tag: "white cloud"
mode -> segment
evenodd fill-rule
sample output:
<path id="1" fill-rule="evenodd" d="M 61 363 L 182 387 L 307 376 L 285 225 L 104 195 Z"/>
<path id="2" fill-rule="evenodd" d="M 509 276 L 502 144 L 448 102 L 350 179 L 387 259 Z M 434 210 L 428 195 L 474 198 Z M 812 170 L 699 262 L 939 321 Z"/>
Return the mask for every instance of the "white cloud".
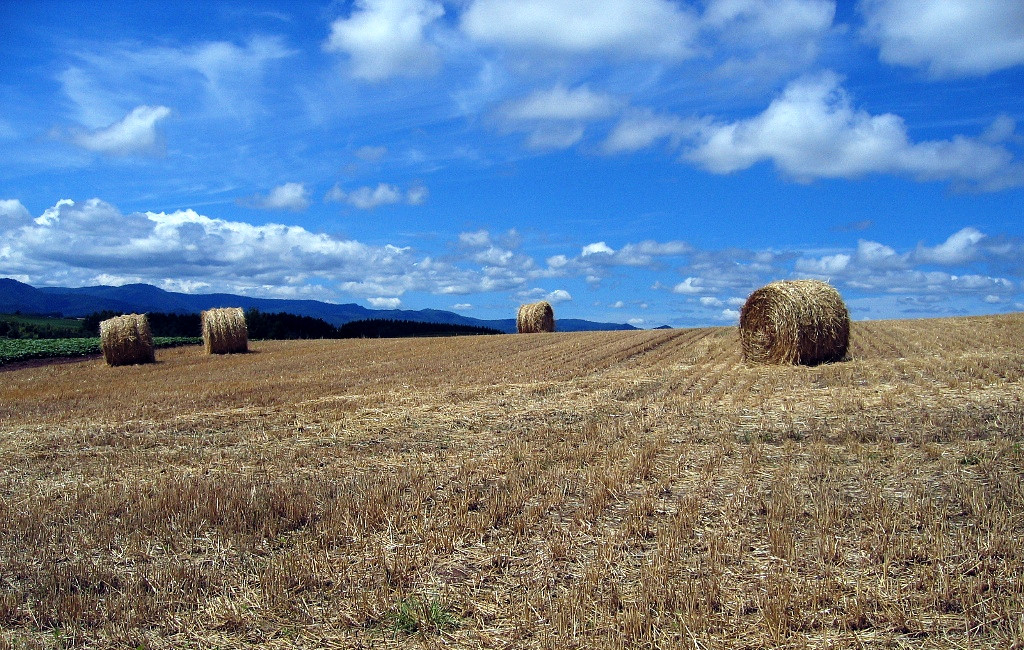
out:
<path id="1" fill-rule="evenodd" d="M 76 62 L 56 75 L 65 95 L 74 102 L 78 122 L 93 130 L 109 125 L 123 115 L 128 108 L 171 94 L 181 102 L 180 108 L 190 112 L 197 103 L 206 110 L 206 116 L 221 119 L 247 118 L 260 112 L 263 76 L 270 63 L 292 56 L 297 52 L 286 48 L 280 38 L 256 36 L 241 46 L 225 41 L 202 42 L 185 48 L 115 46 L 75 52 Z"/>
<path id="2" fill-rule="evenodd" d="M 467 247 L 485 247 L 491 245 L 491 239 L 488 231 L 483 229 L 473 232 L 463 232 L 459 234 L 458 239 L 460 244 Z"/>
<path id="3" fill-rule="evenodd" d="M 662 257 L 675 257 L 685 255 L 694 251 L 693 247 L 682 241 L 659 242 L 651 240 L 646 240 L 635 244 L 631 243 L 625 245 L 614 254 L 613 263 L 628 266 L 652 266 L 655 262 L 655 258 Z"/>
<path id="4" fill-rule="evenodd" d="M 343 202 L 362 210 L 371 210 L 378 207 L 403 203 L 416 206 L 424 204 L 429 196 L 429 190 L 423 184 L 415 183 L 404 192 L 396 185 L 383 182 L 374 187 L 365 186 L 346 192 L 336 185 L 325 195 L 324 200 L 331 202 Z"/>
<path id="5" fill-rule="evenodd" d="M 508 102 L 497 111 L 496 116 L 506 131 L 519 131 L 528 133 L 527 146 L 537 149 L 562 149 L 570 147 L 580 141 L 584 134 L 586 122 L 606 118 L 620 110 L 620 100 L 608 94 L 596 93 L 583 86 L 573 89 L 559 85 L 547 90 L 538 90 L 523 98 Z"/>
<path id="6" fill-rule="evenodd" d="M 166 118 L 171 114 L 171 110 L 164 106 L 148 106 L 142 105 L 135 108 L 121 120 L 105 128 L 90 132 L 73 132 L 71 138 L 75 144 L 88 150 L 118 156 L 124 156 L 159 153 L 159 135 L 156 128 L 158 122 Z"/>
<path id="7" fill-rule="evenodd" d="M 856 262 L 862 267 L 876 270 L 883 269 L 904 268 L 907 264 L 907 256 L 898 254 L 893 248 L 877 242 L 862 239 L 857 241 Z"/>
<path id="8" fill-rule="evenodd" d="M 721 307 L 724 305 L 720 299 L 713 297 L 700 297 L 700 304 L 706 307 Z"/>
<path id="9" fill-rule="evenodd" d="M 473 305 L 469 303 L 457 303 L 452 305 L 452 309 L 464 311 L 473 309 Z"/>
<path id="10" fill-rule="evenodd" d="M 273 188 L 267 196 L 257 195 L 241 202 L 246 206 L 266 210 L 278 210 L 303 211 L 311 205 L 310 190 L 303 183 L 289 182 Z"/>
<path id="11" fill-rule="evenodd" d="M 626 58 L 686 58 L 694 53 L 693 44 L 697 31 L 697 19 L 684 8 L 667 0 L 475 0 L 462 15 L 461 26 L 466 34 L 479 42 L 523 49 L 582 54 L 607 53 Z"/>
<path id="12" fill-rule="evenodd" d="M 730 75 L 740 73 L 748 77 L 761 76 L 773 77 L 792 69 L 808 65 L 817 57 L 821 41 L 831 29 L 836 7 L 834 0 L 709 0 L 702 16 L 702 28 L 715 36 L 716 48 L 725 59 L 718 67 L 718 72 Z"/>
<path id="13" fill-rule="evenodd" d="M 367 299 L 370 304 L 375 308 L 380 309 L 398 309 L 401 305 L 401 299 L 396 297 L 372 297 Z"/>
<path id="14" fill-rule="evenodd" d="M 621 309 L 625 307 L 625 303 L 623 301 L 619 300 L 609 306 L 615 309 Z"/>
<path id="15" fill-rule="evenodd" d="M 18 199 L 4 199 L 0 201 L 0 232 L 13 229 L 27 224 L 32 220 L 31 215 L 25 206 Z"/>
<path id="16" fill-rule="evenodd" d="M 740 310 L 730 309 L 726 308 L 721 311 L 719 316 L 719 320 L 732 323 L 738 322 L 740 315 Z"/>
<path id="17" fill-rule="evenodd" d="M 545 260 L 547 265 L 552 268 L 556 269 L 560 269 L 568 266 L 570 261 L 568 257 L 560 254 L 560 255 L 551 256 Z"/>
<path id="18" fill-rule="evenodd" d="M 402 202 L 402 195 L 399 189 L 394 185 L 383 183 L 379 183 L 374 189 L 367 186 L 361 187 L 348 193 L 346 200 L 352 205 L 360 209 L 369 210 L 382 205 L 390 205 Z"/>
<path id="19" fill-rule="evenodd" d="M 915 259 L 921 262 L 945 265 L 960 265 L 971 261 L 979 257 L 982 251 L 979 244 L 986 238 L 985 234 L 972 227 L 966 227 L 950 236 L 945 242 L 933 247 L 927 247 L 923 245 L 919 245 L 915 253 Z"/>
<path id="20" fill-rule="evenodd" d="M 556 289 L 545 295 L 544 299 L 551 303 L 557 303 L 571 301 L 574 299 L 568 291 L 561 289 Z"/>
<path id="21" fill-rule="evenodd" d="M 820 34 L 828 30 L 832 23 L 835 12 L 835 2 L 831 0 L 709 0 L 702 17 L 703 25 L 721 30 L 733 29 L 735 39 L 754 40 L 760 43 L 767 41 L 788 41 L 809 34 Z"/>
<path id="22" fill-rule="evenodd" d="M 933 76 L 956 76 L 983 75 L 1002 69 L 1024 64 L 1024 4 L 1017 0 L 862 0 L 859 6 L 865 19 L 864 36 L 880 47 L 880 59 L 887 63 L 906 66 L 924 66 Z"/>
<path id="23" fill-rule="evenodd" d="M 699 132 L 698 125 L 692 121 L 684 120 L 678 117 L 669 115 L 660 115 L 648 110 L 635 110 L 623 117 L 609 133 L 602 146 L 604 151 L 611 154 L 632 152 L 649 147 L 657 141 L 666 139 L 672 147 L 678 147 L 682 140 Z"/>
<path id="24" fill-rule="evenodd" d="M 584 86 L 569 90 L 565 86 L 559 85 L 549 90 L 538 90 L 526 97 L 510 102 L 504 106 L 501 112 L 506 119 L 513 121 L 552 120 L 589 120 L 606 117 L 614 113 L 620 104 L 619 100 L 607 94 L 593 92 Z"/>
<path id="25" fill-rule="evenodd" d="M 799 272 L 829 277 L 840 273 L 846 270 L 853 258 L 848 254 L 837 254 L 833 255 L 828 255 L 815 259 L 800 258 L 795 264 L 795 269 Z"/>
<path id="26" fill-rule="evenodd" d="M 611 255 L 616 252 L 608 246 L 604 241 L 589 244 L 583 247 L 581 253 L 581 257 L 585 257 L 600 254 Z"/>
<path id="27" fill-rule="evenodd" d="M 214 290 L 284 297 L 313 297 L 330 300 L 347 295 L 366 297 L 397 297 L 408 291 L 449 294 L 513 290 L 525 286 L 526 278 L 512 273 L 489 273 L 471 266 L 464 268 L 391 245 L 375 246 L 306 231 L 303 227 L 278 224 L 257 225 L 208 217 L 191 210 L 123 214 L 115 207 L 97 198 L 83 201 L 62 200 L 17 230 L 17 236 L 0 246 L 0 258 L 6 274 L 52 285 L 56 279 L 71 286 L 95 283 L 99 276 L 163 285 L 172 280 L 186 287 L 199 282 Z"/>
<path id="28" fill-rule="evenodd" d="M 873 115 L 853 107 L 849 96 L 839 85 L 839 77 L 831 72 L 796 80 L 760 115 L 736 122 L 704 124 L 694 146 L 684 154 L 686 158 L 715 173 L 728 173 L 748 168 L 759 162 L 770 161 L 783 172 L 802 182 L 808 182 L 816 178 L 850 178 L 872 173 L 906 173 L 923 180 L 947 180 L 991 190 L 1024 184 L 1024 167 L 1004 148 L 981 140 L 958 136 L 950 140 L 911 143 L 903 119 L 893 114 Z"/>
<path id="29" fill-rule="evenodd" d="M 673 293 L 688 295 L 698 295 L 707 291 L 707 288 L 703 286 L 703 282 L 701 278 L 693 277 L 687 277 L 685 280 L 675 285 L 672 289 Z"/>
<path id="30" fill-rule="evenodd" d="M 416 183 L 412 185 L 406 192 L 405 202 L 410 205 L 423 205 L 429 196 L 429 191 L 425 185 Z"/>
<path id="31" fill-rule="evenodd" d="M 335 20 L 331 26 L 331 33 L 324 47 L 325 51 L 346 53 L 351 58 L 351 75 L 368 81 L 379 81 L 396 76 L 416 76 L 435 73 L 440 63 L 439 49 L 427 39 L 425 32 L 432 23 L 444 15 L 444 9 L 441 3 L 430 0 L 358 0 L 350 17 Z"/>
<path id="32" fill-rule="evenodd" d="M 159 60 L 149 62 L 150 67 L 164 72 L 169 64 L 197 71 L 203 76 L 206 90 L 212 107 L 229 115 L 244 116 L 258 110 L 255 98 L 265 69 L 269 63 L 293 56 L 296 52 L 285 47 L 280 38 L 258 36 L 251 39 L 242 47 L 230 42 L 221 41 L 204 43 L 185 51 L 178 51 L 170 49 L 154 50 L 150 55 Z"/>

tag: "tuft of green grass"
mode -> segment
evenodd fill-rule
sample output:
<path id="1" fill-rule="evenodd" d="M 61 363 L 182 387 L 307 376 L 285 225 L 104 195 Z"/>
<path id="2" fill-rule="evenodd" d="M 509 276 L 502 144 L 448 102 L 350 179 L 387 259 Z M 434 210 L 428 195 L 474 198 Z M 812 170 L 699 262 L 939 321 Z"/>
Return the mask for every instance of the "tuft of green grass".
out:
<path id="1" fill-rule="evenodd" d="M 441 601 L 435 598 L 425 599 L 410 596 L 399 601 L 392 610 L 385 618 L 385 625 L 387 629 L 396 635 L 400 634 L 411 635 L 418 634 L 422 635 L 435 634 L 458 628 L 462 620 Z"/>

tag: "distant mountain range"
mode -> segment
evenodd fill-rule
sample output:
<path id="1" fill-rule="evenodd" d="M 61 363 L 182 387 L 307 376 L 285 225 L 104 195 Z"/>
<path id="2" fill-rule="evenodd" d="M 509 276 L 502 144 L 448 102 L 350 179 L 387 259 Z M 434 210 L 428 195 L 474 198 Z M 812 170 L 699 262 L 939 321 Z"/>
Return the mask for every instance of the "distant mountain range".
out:
<path id="1" fill-rule="evenodd" d="M 189 294 L 166 291 L 148 284 L 131 284 L 120 286 L 98 286 L 74 288 L 48 287 L 36 288 L 12 279 L 0 278 L 0 313 L 53 314 L 69 317 L 81 317 L 99 311 L 109 310 L 124 313 L 164 312 L 169 313 L 195 313 L 215 307 L 231 307 L 254 308 L 267 313 L 283 312 L 322 319 L 336 327 L 352 321 L 376 318 L 490 327 L 508 333 L 516 332 L 515 318 L 491 320 L 473 318 L 442 310 L 381 310 L 369 309 L 353 303 L 335 304 L 311 300 L 298 300 L 254 298 L 231 294 Z M 557 319 L 556 327 L 559 331 L 636 330 L 633 325 L 595 322 L 579 319 Z"/>

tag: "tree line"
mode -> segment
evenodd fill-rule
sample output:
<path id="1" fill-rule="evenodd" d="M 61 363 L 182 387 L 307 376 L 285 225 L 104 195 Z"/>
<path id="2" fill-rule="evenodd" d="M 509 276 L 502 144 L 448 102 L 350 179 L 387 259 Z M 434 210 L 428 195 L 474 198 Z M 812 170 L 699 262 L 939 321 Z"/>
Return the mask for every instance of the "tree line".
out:
<path id="1" fill-rule="evenodd" d="M 498 334 L 502 332 L 492 328 L 442 323 L 426 323 L 406 320 L 370 319 L 350 322 L 337 327 L 319 318 L 285 313 L 269 313 L 249 308 L 245 313 L 249 338 L 278 340 L 299 339 L 380 338 Z M 98 336 L 100 322 L 121 314 L 114 311 L 98 311 L 76 322 L 61 318 L 0 318 L 0 338 L 19 339 L 76 338 Z M 201 316 L 197 312 L 188 314 L 149 312 L 147 318 L 153 335 L 157 337 L 201 337 Z"/>

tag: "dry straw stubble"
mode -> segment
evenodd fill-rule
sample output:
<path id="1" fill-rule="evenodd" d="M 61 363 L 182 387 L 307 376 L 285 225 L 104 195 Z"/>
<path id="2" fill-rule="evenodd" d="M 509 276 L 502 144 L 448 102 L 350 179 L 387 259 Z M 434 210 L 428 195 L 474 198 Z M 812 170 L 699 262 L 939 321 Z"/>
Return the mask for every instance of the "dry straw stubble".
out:
<path id="1" fill-rule="evenodd" d="M 739 328 L 743 357 L 746 361 L 771 364 L 799 364 L 810 365 L 843 360 L 849 344 L 850 322 L 849 313 L 838 291 L 826 282 L 814 280 L 775 281 L 754 291 L 748 298 L 741 310 Z"/>
<path id="2" fill-rule="evenodd" d="M 105 362 L 110 366 L 120 366 L 155 362 L 154 343 L 147 316 L 143 314 L 128 314 L 107 319 L 100 323 L 101 348 Z"/>
<path id="3" fill-rule="evenodd" d="M 520 305 L 517 316 L 517 332 L 522 333 L 554 332 L 555 328 L 555 323 L 553 310 L 551 305 L 546 301 L 539 302 Z"/>
<path id="4" fill-rule="evenodd" d="M 202 326 L 202 335 L 205 349 L 208 354 L 220 354 L 243 353 L 248 351 L 248 332 L 244 313 L 241 308 L 219 308 L 203 311 L 201 316 Z"/>

